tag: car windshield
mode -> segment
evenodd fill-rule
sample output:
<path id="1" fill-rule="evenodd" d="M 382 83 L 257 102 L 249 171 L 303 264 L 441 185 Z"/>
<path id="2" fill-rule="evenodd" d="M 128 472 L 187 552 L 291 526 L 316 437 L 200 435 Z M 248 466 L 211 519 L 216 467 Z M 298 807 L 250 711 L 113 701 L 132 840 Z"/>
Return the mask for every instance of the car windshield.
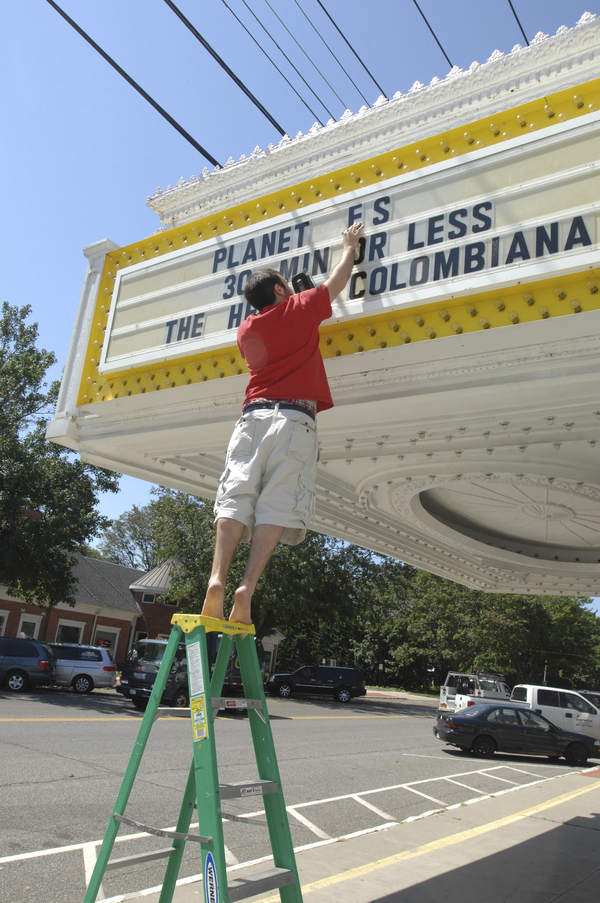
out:
<path id="1" fill-rule="evenodd" d="M 137 645 L 131 654 L 131 660 L 135 662 L 149 664 L 160 664 L 164 655 L 166 645 L 162 643 L 145 643 Z"/>

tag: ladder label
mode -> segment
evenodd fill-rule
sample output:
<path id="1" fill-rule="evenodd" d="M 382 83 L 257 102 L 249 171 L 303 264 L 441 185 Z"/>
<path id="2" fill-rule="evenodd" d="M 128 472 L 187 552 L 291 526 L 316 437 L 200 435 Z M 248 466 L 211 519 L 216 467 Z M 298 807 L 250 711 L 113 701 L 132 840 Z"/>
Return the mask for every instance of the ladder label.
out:
<path id="1" fill-rule="evenodd" d="M 205 695 L 201 695 L 191 699 L 191 714 L 193 734 L 194 741 L 198 741 L 204 739 L 208 736 L 207 730 L 206 709 L 206 699 Z"/>
<path id="2" fill-rule="evenodd" d="M 259 785 L 260 786 L 242 788 L 240 791 L 240 796 L 243 797 L 255 795 L 263 795 L 263 788 Z"/>
<path id="3" fill-rule="evenodd" d="M 206 903 L 218 903 L 219 899 L 217 875 L 215 863 L 212 855 L 209 851 L 206 856 L 204 874 L 204 879 L 205 897 Z"/>
<path id="4" fill-rule="evenodd" d="M 188 673 L 190 688 L 190 693 L 192 697 L 199 695 L 204 693 L 204 684 L 200 646 L 200 641 L 187 645 L 187 659 Z"/>

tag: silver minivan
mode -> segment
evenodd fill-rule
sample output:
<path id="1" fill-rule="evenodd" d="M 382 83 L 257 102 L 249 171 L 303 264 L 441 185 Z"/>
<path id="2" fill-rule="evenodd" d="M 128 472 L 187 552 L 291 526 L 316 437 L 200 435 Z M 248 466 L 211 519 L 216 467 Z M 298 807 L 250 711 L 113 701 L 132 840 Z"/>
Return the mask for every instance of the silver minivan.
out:
<path id="1" fill-rule="evenodd" d="M 87 645 L 47 643 L 56 657 L 56 679 L 55 683 L 59 686 L 71 686 L 78 694 L 90 693 L 94 688 L 115 687 L 116 683 L 116 664 L 106 648 Z"/>

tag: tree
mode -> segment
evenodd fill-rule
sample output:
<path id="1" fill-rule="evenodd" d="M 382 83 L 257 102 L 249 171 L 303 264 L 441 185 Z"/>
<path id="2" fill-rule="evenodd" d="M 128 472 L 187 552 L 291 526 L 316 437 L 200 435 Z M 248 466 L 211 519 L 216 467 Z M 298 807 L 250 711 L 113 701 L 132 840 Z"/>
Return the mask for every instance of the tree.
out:
<path id="1" fill-rule="evenodd" d="M 497 669 L 505 671 L 510 682 L 541 681 L 546 661 L 550 679 L 570 686 L 597 679 L 600 647 L 600 619 L 586 608 L 586 599 L 483 593 L 335 539 L 308 530 L 306 540 L 298 546 L 278 545 L 253 596 L 252 613 L 258 636 L 266 636 L 276 627 L 287 636 L 278 656 L 282 670 L 333 658 L 340 664 L 361 667 L 369 682 L 418 689 L 443 681 L 448 670 Z M 106 533 L 101 548 L 106 557 L 124 564 L 152 567 L 171 557 L 181 564 L 172 577 L 168 598 L 185 602 L 186 611 L 200 612 L 211 568 L 214 539 L 212 503 L 167 489 L 155 489 L 151 504 L 123 514 Z M 231 608 L 234 589 L 243 574 L 248 545 L 240 545 L 230 570 L 225 601 L 225 615 Z"/>
<path id="2" fill-rule="evenodd" d="M 46 372 L 56 361 L 53 353 L 36 347 L 37 324 L 27 325 L 30 307 L 13 307 L 4 302 L 0 322 L 0 582 L 22 600 L 51 606 L 63 601 L 74 605 L 75 580 L 72 573 L 74 555 L 108 523 L 97 511 L 98 492 L 118 490 L 118 475 L 82 462 L 69 451 L 45 440 L 45 427 L 57 400 L 59 385 L 55 382 L 49 385 L 45 382 Z"/>

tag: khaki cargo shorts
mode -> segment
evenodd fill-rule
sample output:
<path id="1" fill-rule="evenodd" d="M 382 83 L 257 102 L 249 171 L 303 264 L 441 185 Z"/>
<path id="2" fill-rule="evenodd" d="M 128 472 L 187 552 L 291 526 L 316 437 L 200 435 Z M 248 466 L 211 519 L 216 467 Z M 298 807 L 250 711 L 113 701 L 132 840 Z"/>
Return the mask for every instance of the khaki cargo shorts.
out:
<path id="1" fill-rule="evenodd" d="M 249 542 L 255 525 L 268 524 L 285 527 L 281 542 L 294 546 L 304 540 L 307 525 L 313 518 L 318 447 L 316 423 L 309 415 L 295 410 L 258 409 L 245 412 L 237 422 L 228 447 L 225 470 L 221 477 L 214 509 L 215 520 L 221 517 L 232 518 L 246 525 L 242 541 Z"/>

